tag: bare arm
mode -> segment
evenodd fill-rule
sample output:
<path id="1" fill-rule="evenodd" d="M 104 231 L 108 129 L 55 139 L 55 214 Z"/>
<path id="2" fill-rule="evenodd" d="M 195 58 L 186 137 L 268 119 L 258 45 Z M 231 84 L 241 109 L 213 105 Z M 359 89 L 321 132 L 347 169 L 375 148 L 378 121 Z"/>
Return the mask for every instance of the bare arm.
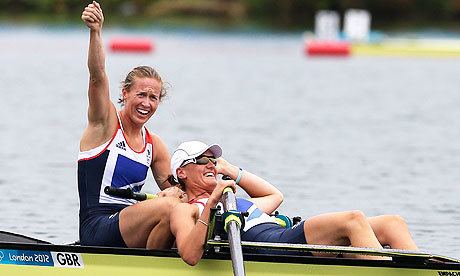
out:
<path id="1" fill-rule="evenodd" d="M 166 145 L 158 135 L 152 135 L 152 137 L 154 148 L 154 154 L 151 165 L 152 172 L 156 182 L 159 188 L 163 190 L 171 186 L 169 182 L 167 181 L 168 177 L 171 173 L 170 168 L 170 155 Z"/>
<path id="2" fill-rule="evenodd" d="M 176 238 L 176 244 L 182 259 L 189 265 L 196 265 L 201 260 L 204 250 L 204 246 L 206 241 L 207 227 L 204 223 L 197 221 L 201 220 L 208 224 L 209 221 L 211 208 L 215 207 L 221 197 L 223 189 L 228 186 L 233 187 L 233 181 L 220 181 L 209 198 L 202 214 L 198 218 L 198 209 L 196 206 L 187 203 L 179 204 L 172 211 L 170 223 L 171 231 Z"/>
<path id="3" fill-rule="evenodd" d="M 267 181 L 258 176 L 247 171 L 243 171 L 238 185 L 246 191 L 249 195 L 254 203 L 263 211 L 268 214 L 272 213 L 280 206 L 283 201 L 283 194 L 274 186 Z M 219 173 L 230 176 L 232 179 L 236 180 L 239 172 L 239 168 L 231 164 L 224 159 L 219 157 L 218 162 L 216 169 Z"/>
<path id="4" fill-rule="evenodd" d="M 197 216 L 198 210 L 196 206 L 187 203 L 183 203 L 177 205 L 172 212 L 171 215 L 170 225 L 172 234 L 176 237 L 176 244 L 181 257 L 188 265 L 196 265 L 200 260 L 203 254 L 207 230 L 207 226 L 199 222 L 197 224 Z M 210 207 L 204 209 L 204 211 L 200 218 L 205 222 L 209 222 Z"/>
<path id="5" fill-rule="evenodd" d="M 89 127 L 97 127 L 107 128 L 110 113 L 114 107 L 110 100 L 108 78 L 105 69 L 105 57 L 104 48 L 102 40 L 102 27 L 104 19 L 103 12 L 98 2 L 94 1 L 86 7 L 82 13 L 82 19 L 89 29 L 90 33 L 88 55 L 89 83 L 88 96 L 89 100 L 88 115 Z"/>

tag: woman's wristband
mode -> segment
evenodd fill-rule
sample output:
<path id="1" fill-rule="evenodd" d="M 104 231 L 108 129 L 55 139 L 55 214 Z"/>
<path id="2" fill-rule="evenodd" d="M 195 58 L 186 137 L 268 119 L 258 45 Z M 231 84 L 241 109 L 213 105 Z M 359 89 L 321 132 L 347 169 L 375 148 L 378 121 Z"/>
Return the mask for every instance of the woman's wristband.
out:
<path id="1" fill-rule="evenodd" d="M 237 177 L 235 181 L 235 184 L 238 185 L 242 177 L 243 173 L 243 169 L 239 168 Z"/>

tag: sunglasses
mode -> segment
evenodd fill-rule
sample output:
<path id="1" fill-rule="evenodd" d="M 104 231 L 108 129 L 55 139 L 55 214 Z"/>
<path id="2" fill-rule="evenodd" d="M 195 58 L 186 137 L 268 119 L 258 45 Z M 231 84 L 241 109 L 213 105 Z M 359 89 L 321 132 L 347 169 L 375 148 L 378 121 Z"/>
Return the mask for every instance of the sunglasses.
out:
<path id="1" fill-rule="evenodd" d="M 199 165 L 205 165 L 209 163 L 210 162 L 214 164 L 215 166 L 217 163 L 217 159 L 213 157 L 203 156 L 201 156 L 201 157 L 189 159 L 184 161 L 181 166 L 182 167 L 186 166 L 188 164 L 193 163 Z"/>

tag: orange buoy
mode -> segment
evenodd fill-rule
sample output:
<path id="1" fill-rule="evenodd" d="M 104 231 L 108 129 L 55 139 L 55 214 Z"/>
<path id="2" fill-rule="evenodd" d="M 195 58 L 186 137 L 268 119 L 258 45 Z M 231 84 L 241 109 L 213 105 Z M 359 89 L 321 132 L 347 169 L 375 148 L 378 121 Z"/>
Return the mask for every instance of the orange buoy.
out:
<path id="1" fill-rule="evenodd" d="M 110 41 L 109 46 L 112 52 L 138 52 L 147 53 L 153 51 L 153 44 L 151 40 L 150 39 L 142 38 L 115 38 Z"/>
<path id="2" fill-rule="evenodd" d="M 350 55 L 351 51 L 350 43 L 343 41 L 312 41 L 306 41 L 305 52 L 306 54 L 312 56 L 346 56 Z"/>

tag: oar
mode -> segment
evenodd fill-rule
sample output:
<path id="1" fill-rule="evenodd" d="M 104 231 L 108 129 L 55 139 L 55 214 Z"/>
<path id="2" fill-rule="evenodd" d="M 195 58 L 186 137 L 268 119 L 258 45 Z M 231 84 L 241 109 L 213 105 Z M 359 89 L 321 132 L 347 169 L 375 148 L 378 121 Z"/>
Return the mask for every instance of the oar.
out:
<path id="1" fill-rule="evenodd" d="M 116 188 L 109 186 L 104 187 L 104 192 L 108 195 L 128 199 L 134 199 L 138 201 L 142 201 L 148 199 L 153 199 L 157 197 L 158 196 L 153 194 L 143 193 L 133 192 L 131 188 L 124 189 Z"/>
<path id="2" fill-rule="evenodd" d="M 236 199 L 235 195 L 230 187 L 224 188 L 222 199 L 223 199 L 225 223 L 225 228 L 228 234 L 228 237 L 232 262 L 233 272 L 235 276 L 241 276 L 245 275 L 245 271 L 242 250 L 240 232 L 240 228 L 242 224 L 241 219 L 241 215 L 238 215 L 236 205 Z"/>

